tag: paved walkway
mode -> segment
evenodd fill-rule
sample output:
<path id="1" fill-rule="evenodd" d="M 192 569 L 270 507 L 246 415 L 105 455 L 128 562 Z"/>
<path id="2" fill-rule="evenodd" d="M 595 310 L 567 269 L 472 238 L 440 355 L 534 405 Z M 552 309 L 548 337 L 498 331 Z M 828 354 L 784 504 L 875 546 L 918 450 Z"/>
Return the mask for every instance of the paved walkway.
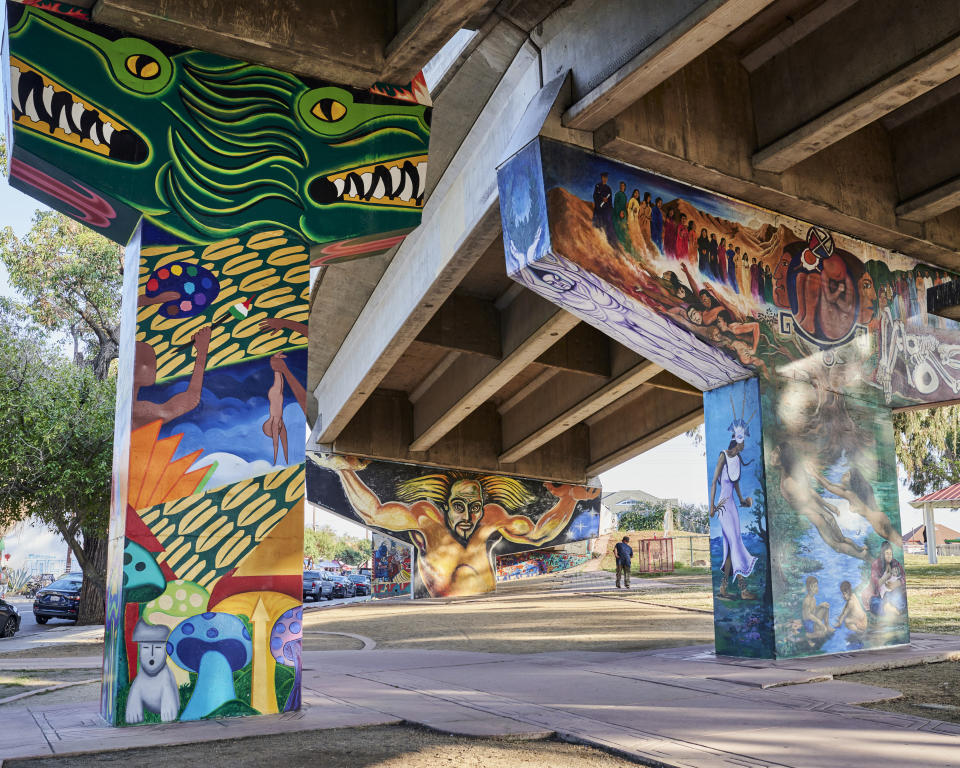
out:
<path id="1" fill-rule="evenodd" d="M 896 697 L 897 691 L 833 680 L 834 674 L 960 658 L 960 636 L 917 635 L 907 648 L 776 662 L 716 658 L 707 645 L 634 653 L 566 652 L 520 655 L 395 650 L 304 652 L 304 709 L 284 715 L 127 728 L 108 728 L 99 721 L 95 704 L 46 706 L 39 700 L 5 713 L 0 736 L 0 756 L 8 757 L 120 749 L 339 727 L 410 722 L 452 733 L 481 736 L 541 736 L 550 734 L 616 751 L 642 764 L 686 768 L 757 768 L 761 766 L 934 768 L 960 765 L 960 725 L 861 708 L 856 704 Z"/>

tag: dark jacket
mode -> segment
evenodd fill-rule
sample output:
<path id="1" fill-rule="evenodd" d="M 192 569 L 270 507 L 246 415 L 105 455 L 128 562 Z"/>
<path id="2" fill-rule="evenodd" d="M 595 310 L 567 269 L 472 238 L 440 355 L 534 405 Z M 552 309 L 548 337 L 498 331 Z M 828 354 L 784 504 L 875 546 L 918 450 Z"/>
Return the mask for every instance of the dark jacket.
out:
<path id="1" fill-rule="evenodd" d="M 618 542 L 615 547 L 615 555 L 617 562 L 626 565 L 630 565 L 633 552 L 632 548 L 627 544 L 623 542 Z"/>

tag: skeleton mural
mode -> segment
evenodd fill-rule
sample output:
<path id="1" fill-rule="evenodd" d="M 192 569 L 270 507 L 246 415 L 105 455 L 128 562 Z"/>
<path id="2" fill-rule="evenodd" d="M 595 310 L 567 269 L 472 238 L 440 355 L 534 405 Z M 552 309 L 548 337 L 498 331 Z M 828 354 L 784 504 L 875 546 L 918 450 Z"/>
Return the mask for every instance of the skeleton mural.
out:
<path id="1" fill-rule="evenodd" d="M 9 77 L 7 144 L 11 185 L 126 246 L 115 442 L 102 713 L 117 725 L 287 711 L 299 707 L 306 380 L 310 267 L 384 252 L 419 224 L 425 188 L 431 105 L 421 75 L 408 85 L 351 89 L 171 44 L 135 38 L 90 22 L 86 9 L 42 0 L 30 6 L 7 2 L 3 62 Z"/>
<path id="2" fill-rule="evenodd" d="M 960 324 L 927 313 L 926 291 L 951 279 L 948 273 L 834 232 L 618 163 L 548 139 L 537 137 L 499 167 L 498 178 L 507 272 L 517 281 L 705 391 L 717 651 L 733 655 L 786 657 L 891 645 L 909 640 L 902 564 L 903 560 L 890 408 L 953 400 L 960 389 Z"/>

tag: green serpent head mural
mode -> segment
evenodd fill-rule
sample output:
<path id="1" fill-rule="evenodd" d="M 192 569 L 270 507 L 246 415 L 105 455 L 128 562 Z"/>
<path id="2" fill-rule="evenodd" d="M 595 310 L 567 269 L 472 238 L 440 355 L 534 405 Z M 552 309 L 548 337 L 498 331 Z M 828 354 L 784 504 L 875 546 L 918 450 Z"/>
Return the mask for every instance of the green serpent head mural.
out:
<path id="1" fill-rule="evenodd" d="M 115 238 L 125 242 L 141 213 L 176 238 L 199 243 L 221 240 L 255 228 L 277 228 L 315 244 L 342 244 L 324 249 L 329 261 L 382 249 L 391 236 L 398 237 L 419 224 L 425 186 L 430 109 L 422 78 L 407 88 L 377 87 L 364 91 L 309 81 L 270 68 L 136 38 L 11 2 L 7 4 L 8 37 L 9 109 L 14 127 L 11 181 L 36 197 L 38 188 L 50 204 Z"/>

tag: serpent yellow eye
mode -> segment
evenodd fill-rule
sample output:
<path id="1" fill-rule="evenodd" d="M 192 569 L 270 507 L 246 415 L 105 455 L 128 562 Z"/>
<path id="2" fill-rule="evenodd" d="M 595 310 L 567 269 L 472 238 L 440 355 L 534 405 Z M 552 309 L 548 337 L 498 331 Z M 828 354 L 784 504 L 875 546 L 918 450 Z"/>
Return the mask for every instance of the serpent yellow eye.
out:
<path id="1" fill-rule="evenodd" d="M 156 60 L 149 56 L 142 54 L 137 54 L 127 57 L 125 63 L 126 69 L 134 76 L 141 79 L 148 80 L 155 78 L 160 74 L 160 65 Z"/>
<path id="2" fill-rule="evenodd" d="M 347 110 L 344 104 L 334 99 L 329 98 L 325 98 L 318 101 L 311 110 L 311 113 L 317 118 L 325 122 L 336 122 L 343 118 Z"/>

